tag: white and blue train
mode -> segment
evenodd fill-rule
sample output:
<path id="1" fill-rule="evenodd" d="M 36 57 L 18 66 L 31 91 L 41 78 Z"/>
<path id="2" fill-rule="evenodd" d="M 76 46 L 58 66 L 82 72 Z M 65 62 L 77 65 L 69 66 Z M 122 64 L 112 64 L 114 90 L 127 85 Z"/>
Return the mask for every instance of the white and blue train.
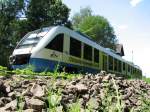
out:
<path id="1" fill-rule="evenodd" d="M 140 68 L 132 63 L 125 60 L 120 56 L 110 50 L 107 49 L 101 46 L 90 39 L 79 33 L 62 26 L 51 26 L 53 27 L 48 27 L 39 29 L 28 33 L 23 37 L 14 50 L 12 55 L 10 57 L 10 63 L 13 69 L 21 68 L 21 69 L 26 67 L 30 65 L 34 66 L 34 71 L 41 72 L 46 70 L 49 71 L 54 71 L 54 70 L 58 64 L 60 68 L 65 68 L 66 71 L 77 71 L 90 72 L 94 73 L 99 72 L 102 70 L 113 73 L 118 74 L 126 75 L 141 76 L 142 72 Z"/>

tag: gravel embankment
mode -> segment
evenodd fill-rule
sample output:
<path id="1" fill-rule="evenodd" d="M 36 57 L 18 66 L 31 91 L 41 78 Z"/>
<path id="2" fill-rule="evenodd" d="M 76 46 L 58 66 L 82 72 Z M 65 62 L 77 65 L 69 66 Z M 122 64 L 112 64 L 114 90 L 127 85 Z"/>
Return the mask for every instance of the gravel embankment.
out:
<path id="1" fill-rule="evenodd" d="M 71 111 L 71 109 L 79 107 L 80 111 L 84 112 L 86 110 L 90 110 L 93 112 L 107 110 L 117 111 L 118 110 L 127 112 L 132 109 L 136 111 L 149 108 L 147 106 L 150 102 L 150 85 L 141 80 L 127 80 L 120 77 L 116 77 L 111 74 L 104 74 L 100 73 L 96 75 L 91 75 L 89 74 L 77 79 L 70 80 L 59 78 L 55 79 L 51 77 L 35 77 L 31 79 L 23 76 L 14 75 L 10 77 L 0 76 L 0 112 L 4 111 L 12 112 L 20 110 L 23 110 L 23 112 L 46 112 L 49 110 L 55 110 L 58 112 Z"/>

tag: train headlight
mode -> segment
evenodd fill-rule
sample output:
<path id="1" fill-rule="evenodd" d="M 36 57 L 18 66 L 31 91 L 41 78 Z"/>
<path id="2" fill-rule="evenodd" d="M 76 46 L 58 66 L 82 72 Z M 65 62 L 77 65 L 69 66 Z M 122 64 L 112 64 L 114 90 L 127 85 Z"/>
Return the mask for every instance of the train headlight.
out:
<path id="1" fill-rule="evenodd" d="M 14 64 L 16 56 L 11 55 L 9 58 L 9 62 L 11 65 Z"/>
<path id="2" fill-rule="evenodd" d="M 9 59 L 9 63 L 12 65 L 21 65 L 29 63 L 29 61 L 31 54 L 19 54 L 21 55 L 10 56 Z"/>

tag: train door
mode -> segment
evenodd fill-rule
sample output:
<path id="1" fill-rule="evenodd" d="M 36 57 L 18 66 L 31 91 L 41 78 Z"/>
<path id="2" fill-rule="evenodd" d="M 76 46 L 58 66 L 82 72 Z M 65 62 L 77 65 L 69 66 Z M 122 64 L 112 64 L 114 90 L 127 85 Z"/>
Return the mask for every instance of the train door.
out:
<path id="1" fill-rule="evenodd" d="M 63 60 L 67 61 L 66 62 L 66 66 L 65 67 L 66 71 L 71 72 L 77 72 L 79 68 L 80 69 L 82 68 L 78 66 L 81 66 L 81 48 L 82 44 L 81 41 L 78 40 L 68 35 L 66 38 L 64 45 L 64 52 L 63 57 L 64 55 Z"/>
<path id="2" fill-rule="evenodd" d="M 103 57 L 103 61 L 102 70 L 107 71 L 108 62 L 107 59 L 107 55 L 105 54 L 103 54 L 102 59 Z"/>
<path id="3" fill-rule="evenodd" d="M 45 65 L 47 68 L 50 68 L 50 70 L 53 70 L 57 68 L 57 66 L 59 66 L 62 61 L 63 49 L 64 39 L 64 35 L 62 32 L 61 34 L 57 34 L 46 46 L 44 50 L 43 49 L 42 53 L 38 53 L 41 54 L 41 58 L 42 57 L 49 60 L 50 61 L 46 64 Z M 40 65 L 43 66 L 44 66 L 44 65 Z"/>
<path id="4" fill-rule="evenodd" d="M 56 35 L 54 39 L 45 47 L 48 48 L 50 53 L 50 58 L 55 61 L 60 62 L 62 61 L 63 48 L 64 40 L 64 34 L 60 34 Z"/>
<path id="5" fill-rule="evenodd" d="M 69 56 L 70 42 L 70 36 L 66 34 L 64 34 L 64 39 L 63 52 L 63 62 L 65 63 L 69 63 Z"/>

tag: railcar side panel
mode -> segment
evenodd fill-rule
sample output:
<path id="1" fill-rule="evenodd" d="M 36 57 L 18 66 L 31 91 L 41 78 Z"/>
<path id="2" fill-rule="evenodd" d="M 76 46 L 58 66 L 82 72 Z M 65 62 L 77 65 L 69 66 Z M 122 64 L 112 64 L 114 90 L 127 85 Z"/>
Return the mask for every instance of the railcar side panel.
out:
<path id="1" fill-rule="evenodd" d="M 60 26 L 55 26 L 57 27 L 50 27 L 41 29 L 28 33 L 19 43 L 13 53 L 12 57 L 10 58 L 12 63 L 13 68 L 24 68 L 29 65 L 31 64 L 31 65 L 35 66 L 36 70 L 39 71 L 49 70 L 53 71 L 56 67 L 58 65 L 61 67 L 65 67 L 69 69 L 73 68 L 79 71 L 92 72 L 99 72 L 100 70 L 104 70 L 111 73 L 120 74 L 128 76 L 140 77 L 142 74 L 140 68 L 132 63 L 125 60 L 119 56 L 117 55 L 112 51 L 104 48 L 89 39 L 85 36 L 70 30 L 64 27 Z M 25 63 L 21 65 L 19 64 L 17 65 L 15 61 L 20 58 L 17 56 L 21 56 L 23 55 L 28 55 L 28 59 L 27 63 Z"/>

